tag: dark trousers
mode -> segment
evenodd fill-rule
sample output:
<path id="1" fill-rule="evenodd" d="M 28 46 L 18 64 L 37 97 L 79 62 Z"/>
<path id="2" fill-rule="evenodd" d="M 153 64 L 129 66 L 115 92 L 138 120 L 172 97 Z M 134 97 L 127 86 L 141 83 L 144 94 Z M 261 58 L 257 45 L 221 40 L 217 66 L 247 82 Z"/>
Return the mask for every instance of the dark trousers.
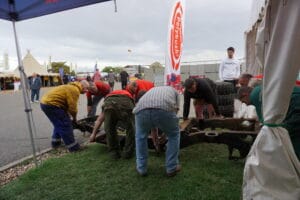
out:
<path id="1" fill-rule="evenodd" d="M 224 80 L 224 82 L 232 83 L 234 86 L 235 88 L 237 81 L 235 80 Z"/>
<path id="2" fill-rule="evenodd" d="M 36 97 L 35 100 L 39 100 L 39 95 L 40 89 L 31 89 L 31 101 L 34 102 L 34 97 Z"/>
<path id="3" fill-rule="evenodd" d="M 114 82 L 109 82 L 109 83 L 111 90 L 109 91 L 113 91 L 114 87 Z"/>
<path id="4" fill-rule="evenodd" d="M 125 90 L 127 85 L 127 80 L 121 80 L 121 85 L 123 90 Z"/>
<path id="5" fill-rule="evenodd" d="M 60 108 L 55 106 L 40 104 L 42 110 L 53 124 L 54 128 L 52 135 L 52 147 L 55 147 L 59 145 L 62 139 L 69 151 L 75 151 L 79 149 L 79 144 L 75 141 L 73 132 L 73 128 L 72 123 L 69 116 L 67 112 Z"/>
<path id="6" fill-rule="evenodd" d="M 235 93 L 237 93 L 237 89 L 236 84 L 237 86 L 237 80 L 224 80 L 224 82 L 226 82 L 231 83 L 234 87 Z"/>
<path id="7" fill-rule="evenodd" d="M 96 115 L 97 107 L 99 103 L 103 97 L 102 95 L 94 95 L 92 99 L 92 108 L 91 112 L 88 113 L 88 117 L 92 117 Z"/>

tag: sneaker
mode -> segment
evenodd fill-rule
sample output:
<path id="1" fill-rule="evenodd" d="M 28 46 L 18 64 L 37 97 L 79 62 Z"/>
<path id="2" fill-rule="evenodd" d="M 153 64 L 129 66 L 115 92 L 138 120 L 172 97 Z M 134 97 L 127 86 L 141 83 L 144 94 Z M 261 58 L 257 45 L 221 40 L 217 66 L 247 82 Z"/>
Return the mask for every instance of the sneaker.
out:
<path id="1" fill-rule="evenodd" d="M 34 102 L 39 103 L 40 101 L 39 100 L 35 100 Z"/>
<path id="2" fill-rule="evenodd" d="M 169 177 L 173 177 L 176 176 L 177 173 L 181 171 L 181 166 L 179 165 L 177 165 L 174 171 L 170 172 L 167 172 L 167 176 Z"/>
<path id="3" fill-rule="evenodd" d="M 79 147 L 74 149 L 73 147 L 73 149 L 69 149 L 69 152 L 74 153 L 83 151 L 88 148 L 86 147 L 88 146 L 84 146 L 80 145 Z"/>

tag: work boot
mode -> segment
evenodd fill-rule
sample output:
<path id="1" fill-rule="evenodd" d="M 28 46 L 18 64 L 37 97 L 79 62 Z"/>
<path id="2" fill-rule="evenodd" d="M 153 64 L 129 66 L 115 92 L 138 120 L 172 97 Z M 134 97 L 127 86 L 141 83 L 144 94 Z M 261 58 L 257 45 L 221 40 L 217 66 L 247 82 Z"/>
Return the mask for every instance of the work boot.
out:
<path id="1" fill-rule="evenodd" d="M 62 143 L 61 141 L 52 141 L 51 144 L 52 148 L 55 149 L 60 147 Z"/>
<path id="2" fill-rule="evenodd" d="M 68 148 L 69 152 L 77 152 L 81 150 L 81 146 L 77 143 L 77 144 L 73 146 L 70 148 Z"/>
<path id="3" fill-rule="evenodd" d="M 129 152 L 131 153 L 125 152 L 127 153 L 123 152 L 122 157 L 122 158 L 127 159 L 131 159 L 133 157 L 133 153 Z"/>
<path id="4" fill-rule="evenodd" d="M 181 171 L 181 166 L 179 165 L 177 165 L 174 171 L 170 172 L 167 172 L 167 176 L 169 177 L 173 177 L 176 176 L 177 173 Z"/>

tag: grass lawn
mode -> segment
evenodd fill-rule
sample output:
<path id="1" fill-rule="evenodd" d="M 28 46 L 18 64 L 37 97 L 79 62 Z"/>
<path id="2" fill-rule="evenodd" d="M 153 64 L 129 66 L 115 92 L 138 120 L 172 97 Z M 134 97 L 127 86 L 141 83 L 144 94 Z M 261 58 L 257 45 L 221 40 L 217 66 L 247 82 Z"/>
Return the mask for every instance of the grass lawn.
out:
<path id="1" fill-rule="evenodd" d="M 195 145 L 181 150 L 180 159 L 182 170 L 177 176 L 170 178 L 165 177 L 164 156 L 157 157 L 154 153 L 150 153 L 148 165 L 148 177 L 142 177 L 138 176 L 135 170 L 135 159 L 127 160 L 111 160 L 107 153 L 106 147 L 98 144 L 88 146 L 87 150 L 79 153 L 69 154 L 59 158 L 53 158 L 46 161 L 37 169 L 33 169 L 23 175 L 18 179 L 0 188 L 0 200 L 12 200 L 16 199 L 33 200 L 75 199 L 82 200 L 88 199 L 131 200 L 137 199 L 142 200 L 168 199 L 173 200 L 179 199 L 212 200 L 239 200 L 241 195 L 241 191 L 244 161 L 229 161 L 227 158 L 227 147 L 224 145 L 202 144 Z"/>

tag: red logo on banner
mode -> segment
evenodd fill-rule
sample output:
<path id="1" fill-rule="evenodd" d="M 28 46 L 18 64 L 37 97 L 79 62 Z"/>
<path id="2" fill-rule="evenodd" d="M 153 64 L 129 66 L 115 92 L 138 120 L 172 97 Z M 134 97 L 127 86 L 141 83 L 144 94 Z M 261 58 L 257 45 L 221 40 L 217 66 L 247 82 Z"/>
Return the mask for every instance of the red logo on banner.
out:
<path id="1" fill-rule="evenodd" d="M 172 18 L 172 25 L 170 41 L 170 52 L 172 68 L 177 71 L 179 68 L 180 58 L 182 51 L 183 34 L 182 31 L 182 23 L 183 11 L 182 6 L 180 2 L 178 2 L 175 7 L 175 9 Z"/>

